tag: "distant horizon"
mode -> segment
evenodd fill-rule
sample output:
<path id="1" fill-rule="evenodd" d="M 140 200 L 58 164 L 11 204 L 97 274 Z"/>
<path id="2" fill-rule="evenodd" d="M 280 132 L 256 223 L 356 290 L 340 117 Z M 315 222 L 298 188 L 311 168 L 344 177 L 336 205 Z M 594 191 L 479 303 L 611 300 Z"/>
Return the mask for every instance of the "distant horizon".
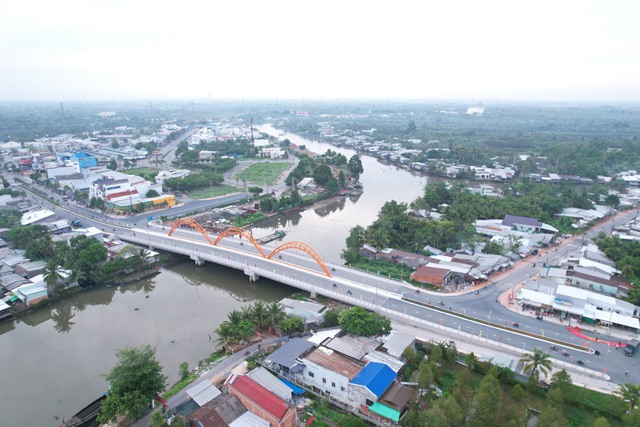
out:
<path id="1" fill-rule="evenodd" d="M 230 103 L 254 103 L 285 104 L 297 103 L 303 105 L 307 103 L 316 105 L 321 104 L 382 104 L 386 103 L 427 104 L 445 103 L 450 104 L 468 104 L 468 106 L 475 106 L 483 104 L 520 104 L 543 105 L 640 105 L 640 100 L 635 101 L 625 100 L 568 100 L 502 99 L 455 99 L 451 98 L 431 99 L 407 98 L 341 98 L 337 99 L 317 98 L 221 98 L 217 99 L 211 98 L 176 98 L 125 98 L 119 99 L 115 98 L 93 99 L 46 99 L 34 100 L 0 99 L 0 104 L 37 104 L 84 103 L 89 104 L 112 103 L 167 103 L 201 104 Z"/>
<path id="2" fill-rule="evenodd" d="M 51 3 L 34 0 L 0 0 L 1 101 L 45 102 L 202 99 L 229 100 L 321 99 L 330 100 L 417 100 L 433 102 L 538 102 L 640 103 L 640 2 L 628 0 L 581 0 L 521 2 L 498 0 L 441 2 L 319 1 L 300 2 L 295 0 L 224 2 L 189 0 L 180 4 L 163 0 L 113 0 L 106 2 L 91 0 L 59 0 Z"/>

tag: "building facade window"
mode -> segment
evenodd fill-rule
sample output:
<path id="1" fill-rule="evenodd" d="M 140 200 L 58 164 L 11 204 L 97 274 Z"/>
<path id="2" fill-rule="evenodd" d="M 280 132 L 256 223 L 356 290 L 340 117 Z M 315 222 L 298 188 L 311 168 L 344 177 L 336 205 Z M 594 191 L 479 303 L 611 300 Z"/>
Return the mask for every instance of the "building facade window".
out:
<path id="1" fill-rule="evenodd" d="M 326 384 L 326 378 L 322 378 L 322 382 Z"/>
<path id="2" fill-rule="evenodd" d="M 314 378 L 314 373 L 310 371 L 309 370 L 308 375 L 309 377 Z"/>
<path id="3" fill-rule="evenodd" d="M 332 382 L 331 385 L 334 389 L 336 386 L 335 382 Z"/>
<path id="4" fill-rule="evenodd" d="M 340 387 L 340 388 L 343 393 L 345 391 L 345 387 L 343 386 Z"/>

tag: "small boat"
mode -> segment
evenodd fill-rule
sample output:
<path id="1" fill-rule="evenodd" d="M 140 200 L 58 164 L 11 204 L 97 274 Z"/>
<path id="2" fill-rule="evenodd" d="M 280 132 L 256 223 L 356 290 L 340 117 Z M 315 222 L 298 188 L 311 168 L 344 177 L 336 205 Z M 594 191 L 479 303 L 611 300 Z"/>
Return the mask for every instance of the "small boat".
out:
<path id="1" fill-rule="evenodd" d="M 101 407 L 102 402 L 106 399 L 107 396 L 106 393 L 82 409 L 71 418 L 67 421 L 63 421 L 62 427 L 89 427 L 98 426 L 96 419 Z"/>

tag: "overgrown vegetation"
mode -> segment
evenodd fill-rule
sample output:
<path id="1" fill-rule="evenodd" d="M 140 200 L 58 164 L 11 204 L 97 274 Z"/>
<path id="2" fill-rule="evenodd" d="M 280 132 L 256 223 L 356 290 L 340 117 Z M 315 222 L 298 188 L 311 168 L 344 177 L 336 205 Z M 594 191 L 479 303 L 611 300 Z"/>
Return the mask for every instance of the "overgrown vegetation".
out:
<path id="1" fill-rule="evenodd" d="M 621 240 L 617 237 L 612 237 L 600 232 L 593 242 L 606 254 L 606 256 L 615 262 L 617 267 L 625 278 L 631 283 L 640 284 L 640 242 L 636 241 Z M 640 287 L 636 286 L 629 293 L 628 301 L 636 305 L 640 305 Z"/>
<path id="2" fill-rule="evenodd" d="M 462 425 L 473 426 L 499 425 L 504 426 L 524 426 L 533 411 L 537 411 L 539 426 L 637 426 L 640 410 L 635 409 L 628 415 L 624 412 L 632 404 L 633 395 L 640 399 L 640 395 L 632 384 L 621 388 L 620 395 L 631 395 L 624 398 L 598 392 L 573 385 L 566 371 L 559 371 L 550 378 L 551 387 L 547 389 L 540 386 L 535 375 L 530 376 L 533 380 L 522 384 L 513 371 L 479 361 L 473 353 L 460 360 L 454 344 L 440 343 L 429 345 L 418 343 L 415 349 L 409 348 L 403 353 L 407 363 L 402 371 L 404 380 L 418 383 L 418 388 L 425 392 L 416 394 L 405 417 L 401 421 L 401 425 L 408 427 L 431 425 L 458 427 Z M 444 393 L 439 399 L 430 384 L 434 384 Z"/>

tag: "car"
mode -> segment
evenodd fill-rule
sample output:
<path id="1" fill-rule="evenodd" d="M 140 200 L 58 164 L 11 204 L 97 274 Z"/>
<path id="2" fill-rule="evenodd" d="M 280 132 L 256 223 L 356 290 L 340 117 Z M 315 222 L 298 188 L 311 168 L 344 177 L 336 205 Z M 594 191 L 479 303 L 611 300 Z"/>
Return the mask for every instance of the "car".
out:
<path id="1" fill-rule="evenodd" d="M 75 227 L 81 227 L 83 225 L 82 222 L 76 219 L 75 219 L 71 221 L 71 225 Z"/>

